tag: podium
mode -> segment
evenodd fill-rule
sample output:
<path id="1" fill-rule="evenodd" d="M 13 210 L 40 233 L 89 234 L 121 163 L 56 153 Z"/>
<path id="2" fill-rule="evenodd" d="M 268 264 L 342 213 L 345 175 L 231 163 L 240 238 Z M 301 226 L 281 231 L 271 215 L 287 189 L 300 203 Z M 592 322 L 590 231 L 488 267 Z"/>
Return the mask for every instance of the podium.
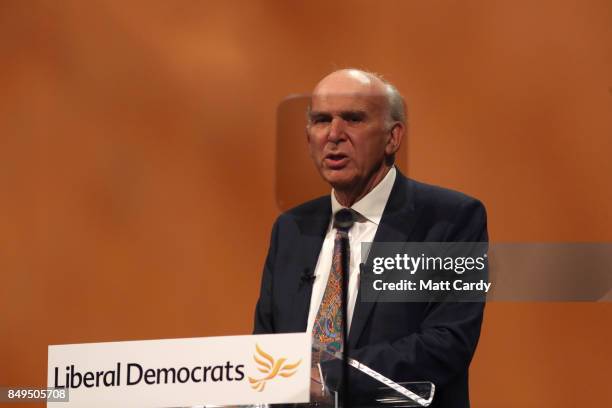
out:
<path id="1" fill-rule="evenodd" d="M 427 407 L 432 403 L 435 392 L 435 384 L 429 381 L 407 382 L 399 382 L 387 377 L 354 359 L 350 358 L 345 362 L 340 352 L 333 352 L 320 345 L 313 344 L 312 348 L 311 369 L 310 402 L 298 404 L 269 404 L 249 405 L 241 406 L 247 408 L 273 408 L 277 407 L 314 408 L 367 408 L 416 407 Z M 216 405 L 200 405 L 189 408 L 199 408 L 230 407 Z M 349 398 L 343 398 L 343 386 L 348 386 Z M 348 373 L 348 385 L 343 383 L 343 373 Z"/>
<path id="2" fill-rule="evenodd" d="M 378 371 L 351 357 L 345 359 L 343 354 L 313 343 L 310 333 L 298 333 L 233 336 L 58 345 L 49 346 L 47 387 L 66 391 L 66 400 L 47 400 L 47 407 L 76 408 L 105 408 L 111 406 L 127 408 L 206 407 L 242 406 L 262 408 L 286 406 L 317 408 L 428 407 L 434 399 L 435 385 L 429 381 L 407 382 L 384 375 L 384 367 Z"/>

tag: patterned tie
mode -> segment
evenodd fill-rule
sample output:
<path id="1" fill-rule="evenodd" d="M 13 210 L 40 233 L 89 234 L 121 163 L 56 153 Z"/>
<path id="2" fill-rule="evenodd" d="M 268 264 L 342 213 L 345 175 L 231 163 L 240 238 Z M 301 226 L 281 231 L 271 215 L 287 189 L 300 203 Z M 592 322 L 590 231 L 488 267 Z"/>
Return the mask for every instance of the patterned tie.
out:
<path id="1" fill-rule="evenodd" d="M 331 270 L 321 304 L 317 314 L 312 332 L 314 343 L 326 348 L 331 352 L 338 352 L 342 349 L 343 339 L 343 332 L 342 293 L 344 275 L 343 270 L 348 274 L 349 266 L 348 258 L 349 260 L 350 251 L 348 237 L 348 231 L 352 226 L 356 218 L 356 214 L 353 210 L 347 209 L 341 209 L 334 217 L 334 227 L 337 230 L 335 238 Z M 343 260 L 345 264 L 343 269 Z"/>

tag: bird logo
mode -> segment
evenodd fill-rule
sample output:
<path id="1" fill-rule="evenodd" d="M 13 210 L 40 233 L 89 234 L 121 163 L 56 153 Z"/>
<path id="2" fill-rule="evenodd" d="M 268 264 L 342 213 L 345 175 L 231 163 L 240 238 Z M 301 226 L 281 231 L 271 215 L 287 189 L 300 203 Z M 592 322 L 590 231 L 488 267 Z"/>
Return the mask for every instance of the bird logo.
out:
<path id="1" fill-rule="evenodd" d="M 297 369 L 303 359 L 301 359 L 295 363 L 289 364 L 290 363 L 285 364 L 287 359 L 283 357 L 275 360 L 272 356 L 260 348 L 258 344 L 256 344 L 256 353 L 252 356 L 257 365 L 257 370 L 265 375 L 261 378 L 254 378 L 249 376 L 248 378 L 251 388 L 259 392 L 263 391 L 267 382 L 278 376 L 287 378 L 293 376 L 297 371 Z"/>

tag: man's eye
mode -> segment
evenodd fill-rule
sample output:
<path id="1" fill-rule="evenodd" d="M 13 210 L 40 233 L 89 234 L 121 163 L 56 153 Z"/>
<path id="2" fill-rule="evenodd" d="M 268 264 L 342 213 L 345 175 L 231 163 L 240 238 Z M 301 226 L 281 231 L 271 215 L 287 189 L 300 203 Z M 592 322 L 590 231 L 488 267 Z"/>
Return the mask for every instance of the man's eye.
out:
<path id="1" fill-rule="evenodd" d="M 344 120 L 348 122 L 360 122 L 364 120 L 364 116 L 362 113 L 356 112 L 350 112 L 343 115 L 342 115 Z"/>
<path id="2" fill-rule="evenodd" d="M 331 118 L 327 116 L 316 116 L 311 119 L 312 123 L 317 124 L 322 123 L 326 123 L 330 122 Z"/>

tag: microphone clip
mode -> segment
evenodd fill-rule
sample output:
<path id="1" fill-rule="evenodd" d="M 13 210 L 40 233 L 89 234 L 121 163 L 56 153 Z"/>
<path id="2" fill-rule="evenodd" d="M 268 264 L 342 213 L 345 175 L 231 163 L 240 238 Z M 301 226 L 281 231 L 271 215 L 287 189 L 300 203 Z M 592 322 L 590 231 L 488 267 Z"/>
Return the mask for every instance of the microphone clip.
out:
<path id="1" fill-rule="evenodd" d="M 309 268 L 305 268 L 302 273 L 300 279 L 303 284 L 311 284 L 313 283 L 315 279 L 315 275 L 314 274 Z"/>

